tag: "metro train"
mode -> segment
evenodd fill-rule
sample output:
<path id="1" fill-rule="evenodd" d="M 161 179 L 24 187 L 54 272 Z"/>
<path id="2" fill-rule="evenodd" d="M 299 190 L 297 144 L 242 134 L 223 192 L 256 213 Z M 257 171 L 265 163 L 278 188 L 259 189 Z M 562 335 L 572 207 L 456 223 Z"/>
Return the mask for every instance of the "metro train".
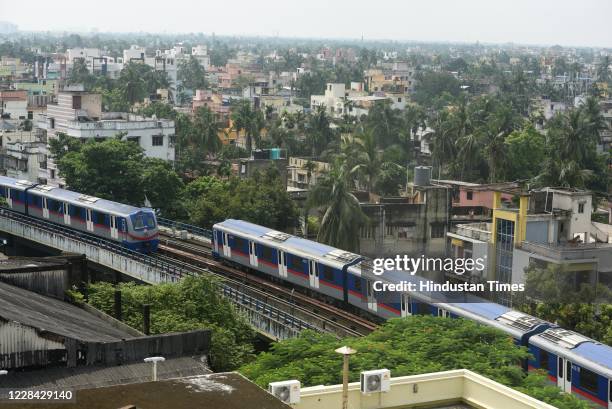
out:
<path id="1" fill-rule="evenodd" d="M 155 214 L 152 209 L 135 207 L 98 198 L 59 188 L 6 177 L 0 175 L 0 196 L 4 198 L 6 202 L 5 206 L 16 212 L 64 226 L 108 240 L 116 242 L 130 249 L 144 253 L 156 252 L 158 244 L 158 227 Z"/>
<path id="2" fill-rule="evenodd" d="M 422 292 L 395 292 L 377 293 L 374 289 L 373 276 L 364 272 L 371 272 L 372 261 L 362 256 L 244 221 L 229 219 L 213 225 L 212 242 L 214 257 L 230 263 L 237 264 L 301 287 L 320 293 L 384 319 L 420 314 L 433 315 L 453 318 L 458 317 L 474 320 L 482 324 L 497 328 L 511 336 L 516 344 L 528 348 L 533 357 L 523 364 L 526 370 L 542 369 L 547 372 L 549 380 L 557 385 L 564 391 L 574 393 L 604 408 L 612 409 L 612 348 L 546 321 L 473 296 L 464 296 L 455 303 L 451 296 L 442 298 Z M 388 271 L 374 279 L 391 283 L 408 282 L 423 279 L 400 271 Z"/>

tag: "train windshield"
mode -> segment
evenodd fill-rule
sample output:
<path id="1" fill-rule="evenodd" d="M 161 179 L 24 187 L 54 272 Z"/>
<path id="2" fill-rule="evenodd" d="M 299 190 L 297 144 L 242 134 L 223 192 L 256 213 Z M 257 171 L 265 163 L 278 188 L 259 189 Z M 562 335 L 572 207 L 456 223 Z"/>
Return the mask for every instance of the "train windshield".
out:
<path id="1" fill-rule="evenodd" d="M 133 228 L 136 230 L 147 228 L 151 229 L 156 227 L 155 218 L 152 213 L 139 213 L 131 216 Z"/>

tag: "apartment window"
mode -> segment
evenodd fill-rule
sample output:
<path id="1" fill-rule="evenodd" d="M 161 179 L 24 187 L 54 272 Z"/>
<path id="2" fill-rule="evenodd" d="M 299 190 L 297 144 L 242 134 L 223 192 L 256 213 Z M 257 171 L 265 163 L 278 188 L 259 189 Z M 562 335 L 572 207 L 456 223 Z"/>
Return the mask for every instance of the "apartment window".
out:
<path id="1" fill-rule="evenodd" d="M 467 191 L 467 200 L 473 200 L 473 192 L 471 191 Z"/>
<path id="2" fill-rule="evenodd" d="M 431 238 L 443 238 L 445 233 L 445 225 L 441 223 L 434 223 L 436 224 L 431 224 Z"/>
<path id="3" fill-rule="evenodd" d="M 584 213 L 584 211 L 585 203 L 579 203 L 578 206 L 578 213 Z"/>
<path id="4" fill-rule="evenodd" d="M 74 95 L 72 101 L 72 109 L 81 109 L 81 96 L 79 95 Z"/>
<path id="5" fill-rule="evenodd" d="M 402 101 L 402 98 L 398 98 L 397 101 L 399 103 L 403 102 Z"/>
<path id="6" fill-rule="evenodd" d="M 163 146 L 163 135 L 153 135 L 152 138 L 152 146 Z"/>
<path id="7" fill-rule="evenodd" d="M 132 142 L 138 144 L 140 144 L 140 137 L 138 136 L 128 136 L 127 139 L 128 142 Z"/>
<path id="8" fill-rule="evenodd" d="M 51 129 L 55 129 L 55 118 L 50 118 L 50 122 L 49 125 Z"/>
<path id="9" fill-rule="evenodd" d="M 50 177 L 51 179 L 55 179 L 55 171 L 54 169 L 50 169 Z"/>

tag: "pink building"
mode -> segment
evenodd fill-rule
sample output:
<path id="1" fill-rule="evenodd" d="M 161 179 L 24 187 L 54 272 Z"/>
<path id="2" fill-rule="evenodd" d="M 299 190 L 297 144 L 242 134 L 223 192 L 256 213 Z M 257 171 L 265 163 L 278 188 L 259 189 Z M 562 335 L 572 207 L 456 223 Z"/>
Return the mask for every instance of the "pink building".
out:
<path id="1" fill-rule="evenodd" d="M 229 103 L 224 103 L 222 95 L 213 92 L 209 90 L 196 90 L 196 93 L 193 99 L 192 106 L 192 112 L 194 112 L 200 107 L 207 107 L 221 119 L 228 116 L 230 112 L 230 108 Z"/>
<path id="2" fill-rule="evenodd" d="M 438 180 L 437 183 L 448 186 L 453 188 L 453 196 L 452 203 L 453 207 L 481 207 L 493 209 L 493 201 L 494 191 L 509 189 L 514 189 L 519 186 L 515 183 L 511 182 L 505 183 L 483 184 L 449 180 Z M 511 201 L 514 195 L 507 193 L 502 193 L 502 201 Z"/>

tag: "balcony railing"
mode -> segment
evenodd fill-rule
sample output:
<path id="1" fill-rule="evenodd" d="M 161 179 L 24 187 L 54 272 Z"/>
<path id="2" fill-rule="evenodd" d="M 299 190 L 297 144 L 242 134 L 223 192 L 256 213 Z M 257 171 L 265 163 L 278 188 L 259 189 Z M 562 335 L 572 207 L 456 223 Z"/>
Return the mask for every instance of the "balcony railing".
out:
<path id="1" fill-rule="evenodd" d="M 488 223 L 471 223 L 467 224 L 462 224 L 456 225 L 451 228 L 451 232 L 458 235 L 485 242 L 491 241 L 491 225 Z"/>
<path id="2" fill-rule="evenodd" d="M 612 244 L 608 243 L 561 243 L 547 244 L 528 242 L 523 242 L 518 246 L 523 250 L 556 260 L 576 260 L 597 258 L 606 254 L 611 254 L 612 250 Z"/>

